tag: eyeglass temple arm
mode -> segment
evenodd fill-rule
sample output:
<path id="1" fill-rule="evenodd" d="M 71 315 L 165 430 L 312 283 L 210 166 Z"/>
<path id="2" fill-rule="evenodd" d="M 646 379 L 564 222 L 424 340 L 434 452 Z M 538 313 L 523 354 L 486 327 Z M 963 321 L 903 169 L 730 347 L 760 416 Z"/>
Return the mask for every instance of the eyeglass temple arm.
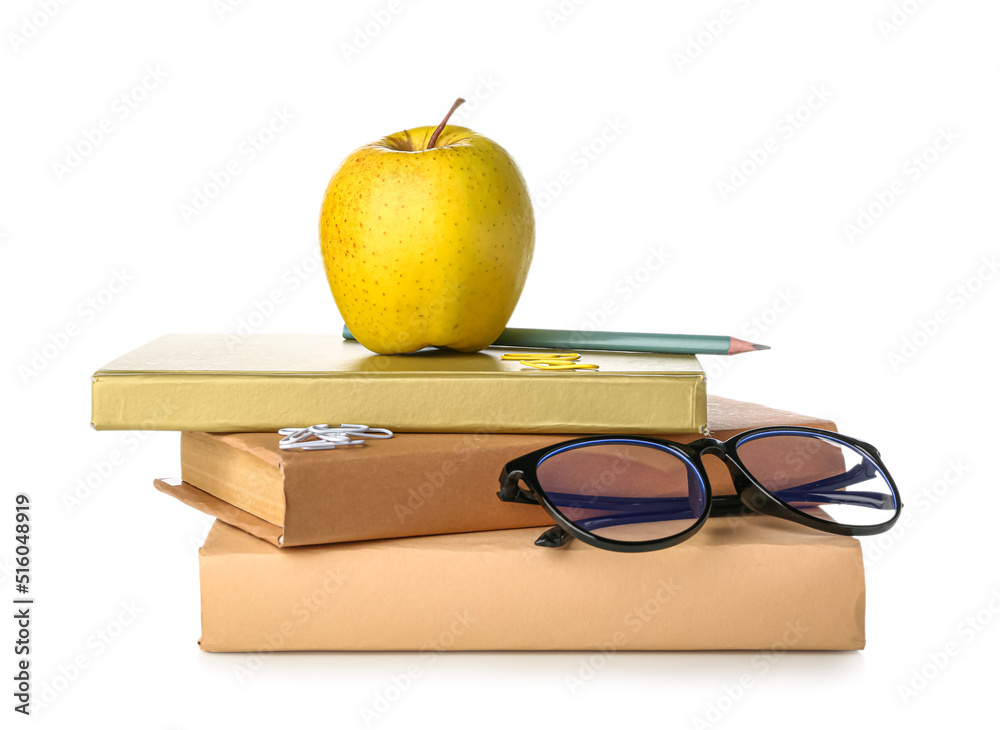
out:
<path id="1" fill-rule="evenodd" d="M 655 520 L 657 514 L 663 514 L 663 503 L 677 499 L 688 503 L 687 510 L 693 514 L 689 501 L 683 498 L 661 498 L 647 499 L 594 497 L 598 500 L 617 503 L 619 509 L 629 506 L 634 509 L 639 506 L 637 502 L 646 503 L 646 508 L 653 506 L 659 511 L 645 514 L 634 512 L 616 517 L 610 516 L 600 518 L 607 526 Z M 501 487 L 497 494 L 498 498 L 503 501 L 538 505 L 538 501 L 518 486 L 523 473 L 519 471 L 507 472 L 506 467 L 502 472 L 499 479 Z M 543 533 L 534 543 L 539 546 L 555 548 L 564 546 L 574 538 L 560 526 L 555 526 Z M 557 497 L 574 498 L 587 498 L 587 496 L 555 493 Z M 586 520 L 577 523 L 586 530 L 591 520 Z M 611 506 L 597 507 L 606 511 L 616 508 Z M 733 499 L 738 501 L 738 496 L 719 498 L 725 500 Z"/>
<path id="2" fill-rule="evenodd" d="M 787 502 L 796 501 L 826 502 L 832 504 L 863 506 L 878 509 L 895 509 L 895 498 L 891 493 L 873 492 L 842 492 L 838 490 L 870 480 L 879 475 L 878 467 L 866 456 L 862 461 L 842 474 L 780 490 L 771 490 L 774 495 Z"/>
<path id="3" fill-rule="evenodd" d="M 596 517 L 579 519 L 574 522 L 581 528 L 589 530 L 598 528 L 665 520 L 694 519 L 696 515 L 689 505 L 676 504 L 664 505 L 647 505 L 650 509 L 623 509 L 617 514 L 608 514 Z M 830 499 L 832 495 L 808 494 L 804 497 L 788 501 L 807 501 L 816 503 L 839 504 L 882 508 L 882 495 L 872 498 L 861 494 L 857 500 L 850 500 L 845 497 L 859 495 L 844 495 L 845 499 Z M 713 497 L 711 511 L 712 517 L 719 517 L 739 515 L 746 513 L 747 509 L 738 496 L 731 495 Z M 587 509 L 596 509 L 607 512 L 615 508 L 604 506 L 595 506 L 588 504 Z"/>
<path id="4" fill-rule="evenodd" d="M 620 511 L 619 515 L 609 515 L 577 521 L 577 525 L 584 529 L 595 529 L 599 526 L 613 526 L 657 520 L 667 516 L 677 519 L 693 515 L 689 497 L 644 498 L 608 497 L 562 493 L 549 493 L 550 498 L 560 501 L 564 500 L 585 502 L 586 508 L 604 511 Z M 876 465 L 866 457 L 860 463 L 843 474 L 772 492 L 783 501 L 804 501 L 869 507 L 879 509 L 894 509 L 893 495 L 876 492 L 841 492 L 837 490 L 872 479 L 879 473 Z M 508 474 L 505 469 L 500 477 L 501 489 L 497 494 L 500 500 L 537 505 L 537 501 L 517 485 L 523 472 L 515 471 Z M 745 508 L 736 494 L 712 497 L 712 512 L 716 517 L 741 514 Z M 535 543 L 545 547 L 560 547 L 573 539 L 562 527 L 557 526 L 547 530 Z"/>
<path id="5" fill-rule="evenodd" d="M 673 519 L 696 518 L 691 496 L 687 498 L 630 498 L 600 497 L 595 495 L 594 499 L 614 502 L 618 505 L 633 510 L 624 514 L 603 516 L 579 520 L 574 523 L 582 529 L 590 531 L 597 528 L 656 521 L 660 520 L 665 516 L 669 516 Z M 562 547 L 574 538 L 561 526 L 557 526 L 544 532 L 535 542 L 536 546 L 549 547 Z M 700 477 L 692 470 L 687 473 L 689 495 L 697 495 L 701 489 Z M 734 495 L 732 499 L 740 499 Z M 713 506 L 717 503 L 713 499 Z"/>
<path id="6" fill-rule="evenodd" d="M 782 490 L 773 490 L 773 494 L 786 502 L 801 501 L 869 507 L 879 509 L 894 509 L 893 496 L 879 492 L 847 492 L 831 491 L 859 482 L 855 479 L 838 487 L 840 477 L 836 477 Z M 690 510 L 690 499 L 686 497 L 612 497 L 565 493 L 547 493 L 556 503 L 575 502 L 582 508 L 604 511 L 633 512 L 654 509 L 663 514 L 674 512 L 682 513 Z M 728 508 L 739 510 L 742 503 L 737 495 L 726 495 L 712 497 L 712 512 L 716 515 L 724 514 Z M 525 497 L 524 501 L 535 503 L 530 497 Z"/>

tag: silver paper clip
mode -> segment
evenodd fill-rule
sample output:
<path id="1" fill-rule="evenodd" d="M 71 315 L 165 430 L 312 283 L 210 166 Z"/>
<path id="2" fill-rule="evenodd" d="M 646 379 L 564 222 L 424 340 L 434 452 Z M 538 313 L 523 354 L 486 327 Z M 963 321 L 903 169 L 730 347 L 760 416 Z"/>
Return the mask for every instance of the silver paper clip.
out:
<path id="1" fill-rule="evenodd" d="M 301 428 L 285 428 L 279 429 L 278 434 L 284 437 L 279 442 L 279 449 L 325 450 L 334 449 L 338 446 L 363 445 L 366 439 L 385 439 L 392 438 L 393 434 L 390 430 L 382 428 L 371 428 L 365 425 L 355 424 L 342 424 L 338 426 L 330 426 L 325 423 L 313 426 Z"/>

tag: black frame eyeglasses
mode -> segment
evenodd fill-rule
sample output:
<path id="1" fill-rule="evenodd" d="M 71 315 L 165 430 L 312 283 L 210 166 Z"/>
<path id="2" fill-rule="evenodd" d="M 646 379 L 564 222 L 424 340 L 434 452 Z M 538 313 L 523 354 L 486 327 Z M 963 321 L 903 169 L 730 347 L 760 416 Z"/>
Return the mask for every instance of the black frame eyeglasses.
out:
<path id="1" fill-rule="evenodd" d="M 833 534 L 863 537 L 889 531 L 899 517 L 902 505 L 898 490 L 874 446 L 835 432 L 803 427 L 782 426 L 758 428 L 743 432 L 724 442 L 708 437 L 686 444 L 653 437 L 616 435 L 577 438 L 549 446 L 510 461 L 501 472 L 499 497 L 502 501 L 541 505 L 557 524 L 535 541 L 541 547 L 562 547 L 574 538 L 593 546 L 618 552 L 645 552 L 669 547 L 692 537 L 710 516 L 725 516 L 753 512 L 770 515 Z M 586 473 L 539 479 L 539 469 L 559 472 L 558 456 L 593 446 L 639 451 L 644 447 L 681 463 L 685 477 L 671 476 L 672 482 L 685 481 L 678 492 L 676 483 L 670 491 L 646 484 L 641 494 L 630 492 L 627 462 L 611 476 L 615 486 L 583 489 Z M 664 524 L 677 520 L 676 532 L 652 539 L 624 540 L 603 536 L 594 532 L 627 525 Z M 720 458 L 728 468 L 737 494 L 712 497 L 711 486 L 701 457 L 707 454 Z M 827 454 L 850 455 L 837 467 L 810 475 L 803 465 L 824 448 Z M 775 478 L 773 466 L 765 470 L 748 455 L 763 444 L 770 449 L 769 459 L 782 464 L 782 479 Z M 865 518 L 859 523 L 850 524 L 830 517 L 829 508 L 846 508 L 848 513 Z M 566 493 L 566 480 L 579 486 L 574 493 Z M 589 465 L 574 456 L 580 471 L 585 472 Z M 560 483 L 547 493 L 545 481 Z M 784 442 L 770 437 L 785 437 Z"/>

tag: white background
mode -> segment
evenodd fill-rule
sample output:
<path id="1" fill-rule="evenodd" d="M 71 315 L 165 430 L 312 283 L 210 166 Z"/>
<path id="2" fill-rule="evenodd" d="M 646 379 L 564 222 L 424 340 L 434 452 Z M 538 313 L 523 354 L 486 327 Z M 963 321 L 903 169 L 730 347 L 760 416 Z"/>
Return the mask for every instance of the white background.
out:
<path id="1" fill-rule="evenodd" d="M 590 653 L 444 655 L 371 726 L 531 726 L 696 727 L 724 707 L 715 727 L 954 726 L 994 707 L 1000 578 L 997 571 L 995 450 L 997 277 L 983 262 L 997 256 L 999 7 L 991 2 L 618 2 L 283 2 L 67 3 L 8 0 L 0 13 L 0 273 L 4 315 L 2 561 L 5 602 L 13 594 L 13 494 L 25 490 L 33 499 L 34 688 L 63 687 L 39 721 L 46 728 L 80 723 L 161 728 L 363 726 L 361 714 L 415 658 L 407 654 L 273 655 L 241 685 L 234 671 L 247 657 L 200 653 L 196 552 L 210 521 L 153 490 L 151 479 L 178 474 L 178 435 L 90 431 L 90 372 L 164 332 L 234 332 L 275 289 L 281 299 L 257 332 L 336 332 L 342 323 L 316 261 L 318 212 L 325 185 L 340 160 L 356 147 L 407 127 L 437 123 L 458 94 L 470 100 L 456 119 L 501 143 L 520 164 L 537 205 L 538 225 L 534 265 L 512 326 L 585 327 L 608 300 L 612 311 L 600 329 L 731 334 L 769 343 L 773 351 L 730 359 L 706 358 L 712 392 L 835 419 L 843 431 L 878 445 L 903 492 L 909 524 L 867 541 L 868 646 L 863 652 L 783 655 L 763 674 L 752 653 L 618 654 L 574 695 L 567 683 Z M 295 117 L 252 161 L 237 151 L 277 110 Z M 242 170 L 197 216 L 181 210 L 233 158 Z M 13 621 L 4 620 L 4 713 L 12 715 Z M 722 698 L 745 672 L 753 684 L 735 703 Z M 67 683 L 57 678 L 79 654 L 89 666 Z M 574 613 L 558 596 L 539 596 L 539 609 Z M 916 673 L 932 675 L 908 701 L 899 694 Z M 942 669 L 925 668 L 951 641 L 958 647 Z M 77 503 L 68 501 L 88 478 L 97 488 Z M 104 119 L 107 130 L 90 150 L 83 144 Z M 654 271 L 644 269 L 653 249 L 668 259 Z M 608 124 L 625 128 L 610 142 L 599 141 Z M 139 613 L 119 634 L 124 605 Z"/>

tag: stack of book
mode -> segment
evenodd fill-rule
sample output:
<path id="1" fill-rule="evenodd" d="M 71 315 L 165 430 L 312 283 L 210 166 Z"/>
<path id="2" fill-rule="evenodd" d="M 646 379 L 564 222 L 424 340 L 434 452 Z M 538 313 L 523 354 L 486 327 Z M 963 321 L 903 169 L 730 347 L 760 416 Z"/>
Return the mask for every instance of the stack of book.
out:
<path id="1" fill-rule="evenodd" d="M 181 478 L 156 480 L 159 490 L 217 518 L 200 552 L 203 649 L 210 651 L 355 650 L 859 649 L 864 645 L 864 578 L 858 541 L 757 515 L 711 519 L 692 539 L 671 548 L 647 553 L 612 553 L 575 541 L 557 550 L 533 544 L 551 520 L 540 506 L 502 502 L 496 496 L 501 469 L 511 459 L 581 433 L 648 434 L 688 442 L 709 434 L 722 440 L 750 428 L 779 424 L 836 429 L 826 420 L 707 395 L 704 372 L 695 356 L 599 352 L 581 353 L 597 370 L 542 372 L 499 357 L 516 349 L 495 347 L 474 355 L 433 351 L 382 357 L 334 336 L 253 335 L 248 336 L 176 335 L 161 338 L 100 369 L 93 377 L 93 425 L 99 429 L 181 430 Z M 279 449 L 279 428 L 348 423 L 391 429 L 395 437 L 331 450 L 305 451 Z M 705 459 L 714 494 L 735 493 L 727 468 L 710 456 Z"/>

